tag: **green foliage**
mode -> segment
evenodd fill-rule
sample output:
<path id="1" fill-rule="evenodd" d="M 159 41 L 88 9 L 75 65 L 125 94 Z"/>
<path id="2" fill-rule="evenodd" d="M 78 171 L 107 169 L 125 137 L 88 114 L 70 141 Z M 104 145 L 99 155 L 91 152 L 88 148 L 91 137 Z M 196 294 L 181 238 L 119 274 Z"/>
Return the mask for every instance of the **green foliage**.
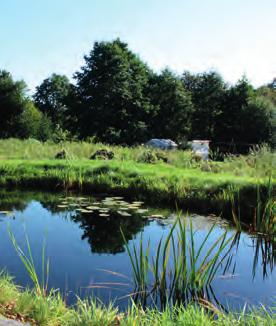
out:
<path id="1" fill-rule="evenodd" d="M 190 135 L 195 139 L 214 139 L 217 120 L 224 108 L 224 99 L 227 87 L 221 76 L 217 73 L 213 71 L 194 75 L 188 72 L 184 72 L 182 79 L 183 84 L 186 90 L 188 90 L 191 94 L 193 103 L 195 108 L 192 120 L 192 131 Z"/>
<path id="2" fill-rule="evenodd" d="M 95 160 L 95 159 L 106 160 L 110 160 L 114 158 L 114 152 L 110 150 L 105 149 L 102 149 L 98 150 L 94 153 L 92 155 L 90 158 L 90 159 Z"/>
<path id="3" fill-rule="evenodd" d="M 225 93 L 223 110 L 219 116 L 217 123 L 216 132 L 215 131 L 216 138 L 220 140 L 220 141 L 229 142 L 233 141 L 238 143 L 247 142 L 248 139 L 247 134 L 247 129 L 249 125 L 248 120 L 250 117 L 251 112 L 248 109 L 248 105 L 250 101 L 254 96 L 254 92 L 253 87 L 249 84 L 248 80 L 244 77 L 235 85 L 230 87 Z M 259 130 L 254 129 L 257 134 Z M 254 125 L 251 127 L 254 128 Z"/>
<path id="4" fill-rule="evenodd" d="M 80 104 L 78 109 L 79 125 L 81 136 L 84 137 L 95 135 L 102 141 L 112 143 L 123 143 L 130 144 L 143 141 L 147 139 L 147 126 L 146 122 L 150 106 L 148 98 L 145 95 L 145 89 L 147 85 L 149 76 L 149 69 L 138 57 L 129 50 L 126 44 L 117 39 L 111 42 L 96 42 L 93 49 L 88 56 L 85 56 L 85 64 L 80 72 L 76 73 L 75 77 L 77 82 L 78 93 Z"/>
<path id="5" fill-rule="evenodd" d="M 179 77 L 173 74 L 173 73 L 166 69 L 159 75 L 153 75 L 150 81 L 149 91 L 151 102 L 154 107 L 153 116 L 150 122 L 151 128 L 151 135 L 155 138 L 169 138 L 182 141 L 191 135 L 191 126 L 193 107 L 190 94 L 185 89 Z"/>
<path id="6" fill-rule="evenodd" d="M 26 84 L 22 81 L 14 81 L 10 73 L 0 70 L 0 133 L 0 138 L 5 138 L 17 135 L 16 134 L 19 116 L 22 114 L 26 105 L 29 105 L 26 99 Z"/>
<path id="7" fill-rule="evenodd" d="M 244 109 L 244 111 L 246 126 L 244 126 L 245 131 L 243 138 L 245 142 L 258 144 L 259 143 L 264 143 L 264 142 L 272 144 L 273 143 L 272 139 L 275 126 L 274 128 L 273 124 L 275 123 L 276 111 L 276 105 L 274 106 L 270 101 L 263 97 L 256 97 L 249 100 L 248 105 Z"/>
<path id="8" fill-rule="evenodd" d="M 70 114 L 68 106 L 69 106 L 69 97 L 72 92 L 72 87 L 67 77 L 63 75 L 52 74 L 49 78 L 45 79 L 36 89 L 34 96 L 34 100 L 35 104 L 39 109 L 43 113 L 49 117 L 54 125 L 59 125 L 65 127 L 69 118 Z"/>
<path id="9" fill-rule="evenodd" d="M 28 102 L 25 107 L 22 113 L 20 114 L 17 129 L 17 136 L 20 138 L 37 138 L 40 127 L 40 123 L 42 118 L 42 115 L 40 111 L 36 108 L 32 102 Z"/>

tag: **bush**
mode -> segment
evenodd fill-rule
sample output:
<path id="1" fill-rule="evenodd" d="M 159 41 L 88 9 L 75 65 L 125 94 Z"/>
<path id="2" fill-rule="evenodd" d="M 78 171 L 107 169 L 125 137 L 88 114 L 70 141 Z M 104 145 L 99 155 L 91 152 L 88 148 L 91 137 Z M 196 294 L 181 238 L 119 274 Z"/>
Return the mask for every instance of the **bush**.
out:
<path id="1" fill-rule="evenodd" d="M 164 161 L 162 162 L 167 163 L 169 162 L 169 158 L 168 157 L 165 153 L 159 152 L 155 152 L 151 150 L 145 150 L 138 158 L 138 162 L 146 163 L 150 163 L 153 164 L 158 162 L 159 161 Z"/>
<path id="2" fill-rule="evenodd" d="M 63 150 L 59 152 L 55 155 L 55 159 L 64 159 L 68 158 L 68 154 L 66 150 Z"/>
<path id="3" fill-rule="evenodd" d="M 93 160 L 99 159 L 104 160 L 110 160 L 114 158 L 114 152 L 106 149 L 99 149 L 101 150 L 98 150 L 89 158 Z"/>

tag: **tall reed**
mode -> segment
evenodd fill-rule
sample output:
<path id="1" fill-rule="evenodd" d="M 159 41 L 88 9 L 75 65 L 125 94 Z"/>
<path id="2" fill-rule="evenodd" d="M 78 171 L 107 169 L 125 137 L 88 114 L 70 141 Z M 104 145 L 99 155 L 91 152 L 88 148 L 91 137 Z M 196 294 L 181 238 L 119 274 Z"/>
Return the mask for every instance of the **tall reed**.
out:
<path id="1" fill-rule="evenodd" d="M 230 204 L 233 223 L 239 232 L 244 227 L 252 233 L 257 233 L 265 235 L 274 235 L 276 240 L 276 210 L 275 191 L 275 187 L 270 176 L 267 181 L 262 183 L 258 182 L 254 188 L 255 198 L 250 205 L 247 205 L 252 207 L 251 210 L 248 206 L 246 212 L 245 210 L 242 196 L 239 189 L 231 185 L 227 188 L 229 189 L 223 191 L 224 200 Z"/>
<path id="2" fill-rule="evenodd" d="M 17 242 L 14 235 L 10 229 L 8 229 L 9 236 L 15 249 L 25 268 L 35 288 L 38 295 L 46 296 L 48 287 L 49 273 L 49 258 L 46 262 L 45 255 L 45 242 L 43 243 L 42 252 L 42 262 L 41 260 L 42 268 L 42 276 L 40 282 L 38 275 L 35 265 L 30 244 L 29 239 L 27 233 L 25 233 L 25 236 L 27 248 L 27 253 L 24 252 Z"/>
<path id="3" fill-rule="evenodd" d="M 168 303 L 187 302 L 193 299 L 199 300 L 203 295 L 205 289 L 210 286 L 221 264 L 227 256 L 231 249 L 230 243 L 233 237 L 227 237 L 227 232 L 225 232 L 212 243 L 214 244 L 208 246 L 207 243 L 211 238 L 215 225 L 213 225 L 203 240 L 199 248 L 195 247 L 195 234 L 191 218 L 189 224 L 189 231 L 187 225 L 187 217 L 182 221 L 179 216 L 173 225 L 167 237 L 159 241 L 155 255 L 150 257 L 150 240 L 144 252 L 142 235 L 137 248 L 134 244 L 131 249 L 122 232 L 127 252 L 129 256 L 133 272 L 136 300 L 142 303 L 146 303 L 147 299 L 154 299 L 154 302 L 158 302 L 163 306 Z"/>

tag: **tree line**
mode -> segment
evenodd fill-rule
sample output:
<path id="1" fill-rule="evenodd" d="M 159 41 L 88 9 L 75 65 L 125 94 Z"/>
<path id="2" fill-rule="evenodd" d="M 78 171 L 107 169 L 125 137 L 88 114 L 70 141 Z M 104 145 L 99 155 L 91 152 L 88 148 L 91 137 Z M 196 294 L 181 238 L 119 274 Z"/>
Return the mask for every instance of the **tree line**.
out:
<path id="1" fill-rule="evenodd" d="M 157 74 L 135 54 L 129 49 L 127 44 L 118 39 L 110 42 L 95 42 L 92 51 L 84 57 L 85 63 L 73 76 L 73 83 L 64 75 L 53 74 L 37 87 L 33 96 L 28 96 L 27 85 L 22 81 L 15 81 L 9 72 L 0 70 L 0 138 L 16 137 L 21 138 L 34 138 L 44 141 L 48 139 L 58 140 L 87 139 L 109 143 L 131 145 L 145 142 L 151 138 L 169 138 L 179 142 L 184 142 L 189 139 L 209 139 L 216 142 L 259 143 L 272 143 L 273 126 L 276 110 L 276 79 L 266 85 L 255 89 L 244 76 L 235 85 L 228 85 L 216 71 L 211 71 L 195 74 L 185 70 L 181 76 L 167 69 Z"/>

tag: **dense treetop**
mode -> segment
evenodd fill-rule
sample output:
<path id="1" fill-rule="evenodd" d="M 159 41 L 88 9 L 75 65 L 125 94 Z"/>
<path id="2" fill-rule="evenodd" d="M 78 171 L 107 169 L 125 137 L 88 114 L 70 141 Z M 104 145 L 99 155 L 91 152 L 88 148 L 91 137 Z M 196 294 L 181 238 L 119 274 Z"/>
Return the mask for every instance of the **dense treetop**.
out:
<path id="1" fill-rule="evenodd" d="M 108 143 L 130 145 L 140 143 L 152 138 L 170 138 L 179 142 L 184 142 L 189 139 L 209 139 L 216 142 L 253 143 L 272 142 L 274 121 L 276 113 L 276 79 L 255 90 L 244 76 L 234 85 L 228 85 L 216 71 L 210 71 L 196 74 L 186 71 L 180 76 L 167 69 L 158 73 L 152 71 L 137 55 L 130 51 L 127 44 L 117 39 L 110 42 L 96 42 L 89 54 L 84 57 L 85 63 L 73 76 L 74 84 L 65 76 L 53 74 L 38 86 L 32 98 L 27 95 L 26 86 L 23 81 L 15 81 L 7 71 L 0 71 L 0 138 L 15 137 L 25 138 L 32 137 L 41 140 L 51 139 L 58 140 L 74 138 L 83 139 L 91 138 Z"/>

